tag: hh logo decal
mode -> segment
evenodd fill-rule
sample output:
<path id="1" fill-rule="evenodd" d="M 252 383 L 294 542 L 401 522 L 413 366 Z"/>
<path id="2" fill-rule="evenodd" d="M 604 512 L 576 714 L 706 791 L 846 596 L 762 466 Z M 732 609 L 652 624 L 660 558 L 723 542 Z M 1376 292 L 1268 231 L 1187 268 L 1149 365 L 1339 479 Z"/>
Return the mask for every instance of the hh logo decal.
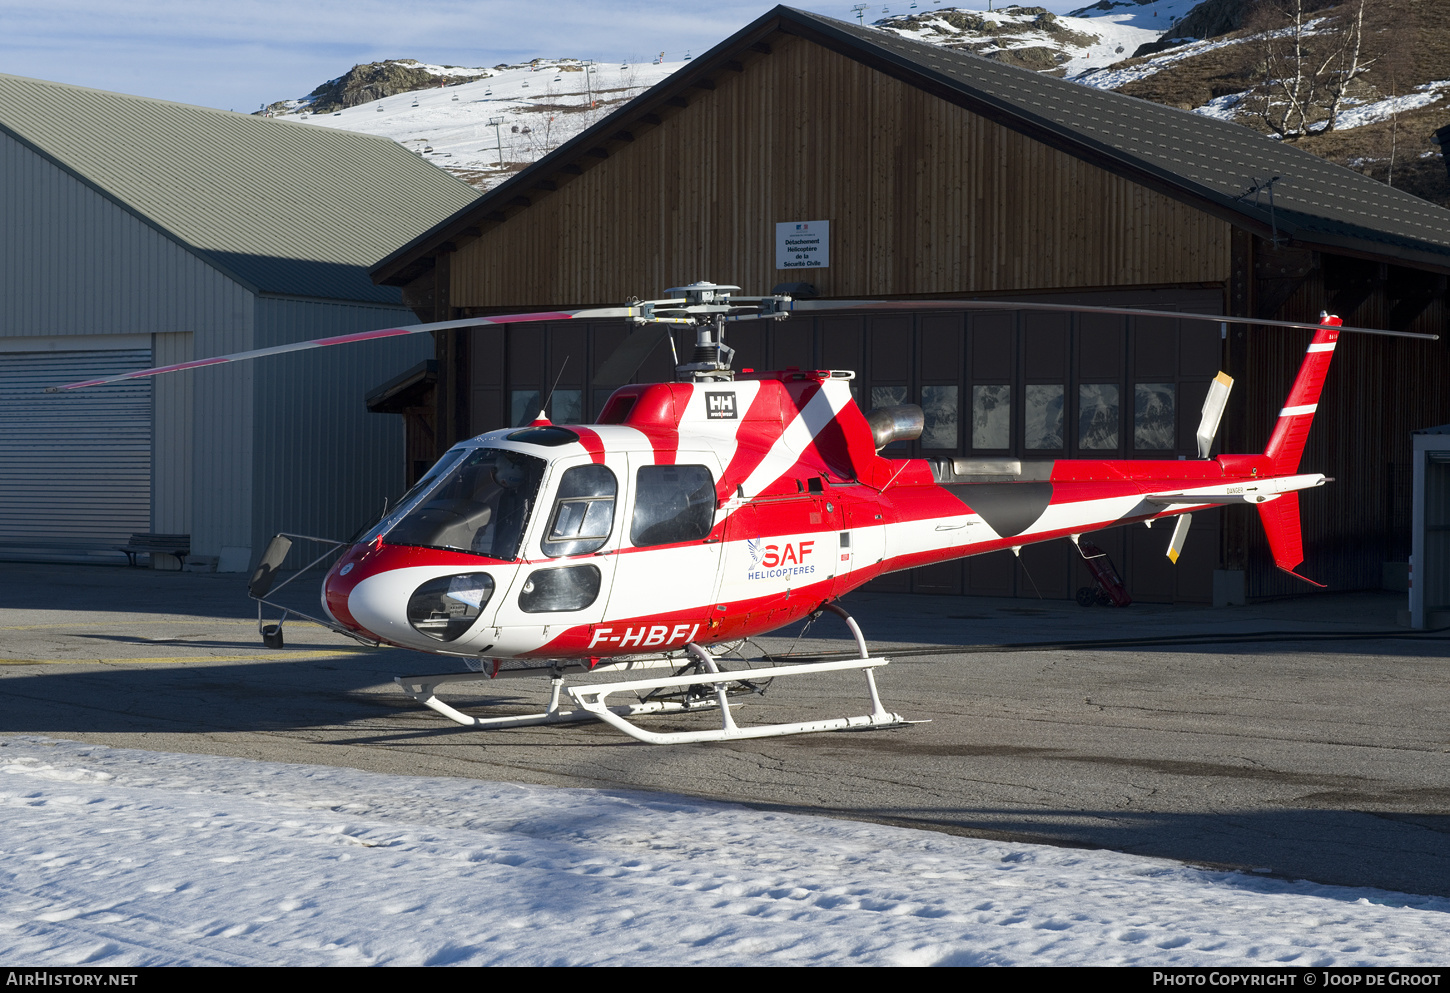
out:
<path id="1" fill-rule="evenodd" d="M 815 541 L 809 540 L 779 544 L 767 544 L 761 539 L 755 539 L 747 542 L 752 561 L 747 579 L 779 578 L 800 575 L 809 575 L 815 573 L 815 565 L 807 561 L 813 554 Z"/>
<path id="2" fill-rule="evenodd" d="M 732 392 L 705 392 L 708 419 L 738 419 L 736 404 L 736 395 Z"/>

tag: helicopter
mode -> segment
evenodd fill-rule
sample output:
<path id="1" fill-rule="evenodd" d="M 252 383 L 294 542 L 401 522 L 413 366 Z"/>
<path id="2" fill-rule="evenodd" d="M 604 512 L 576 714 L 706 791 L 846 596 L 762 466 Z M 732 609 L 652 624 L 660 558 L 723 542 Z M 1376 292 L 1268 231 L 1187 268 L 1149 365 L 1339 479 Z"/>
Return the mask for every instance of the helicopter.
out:
<path id="1" fill-rule="evenodd" d="M 461 659 L 469 671 L 396 678 L 404 693 L 458 724 L 483 730 L 597 719 L 651 745 L 728 740 L 832 730 L 897 727 L 913 722 L 884 708 L 874 674 L 890 660 L 874 655 L 840 598 L 885 573 L 1067 537 L 1076 545 L 1087 532 L 1175 517 L 1166 555 L 1176 563 L 1195 511 L 1238 503 L 1256 507 L 1277 567 L 1305 581 L 1298 495 L 1330 481 L 1299 466 L 1338 337 L 1346 332 L 1435 337 L 1346 326 L 1325 313 L 1319 324 L 1175 313 L 1177 319 L 1314 329 L 1314 337 L 1263 452 L 1209 456 L 1233 381 L 1220 372 L 1203 403 L 1196 460 L 890 458 L 886 446 L 920 437 L 925 419 L 919 405 L 897 405 L 862 412 L 850 392 L 854 372 L 837 370 L 734 371 L 724 329 L 735 320 L 782 320 L 801 310 L 1003 309 L 1002 301 L 799 300 L 787 294 L 741 297 L 737 286 L 698 282 L 619 307 L 468 318 L 293 343 L 51 388 L 66 390 L 292 351 L 446 329 L 543 321 L 624 319 L 637 327 L 600 373 L 626 379 L 680 325 L 696 333 L 693 352 L 675 356 L 676 382 L 625 385 L 611 394 L 593 425 L 554 425 L 541 413 L 530 424 L 490 431 L 455 445 L 390 509 L 348 542 L 281 533 L 270 542 L 248 585 L 265 645 L 282 648 L 284 621 L 302 617 L 370 646 L 391 646 Z M 862 715 L 744 726 L 734 720 L 732 697 L 757 692 L 777 677 L 862 671 L 871 707 Z M 755 637 L 828 612 L 845 621 L 858 657 L 799 663 L 745 659 L 740 648 Z M 549 704 L 538 713 L 475 717 L 440 699 L 439 687 L 468 681 L 541 676 L 550 680 Z M 323 617 L 312 617 L 270 598 L 340 551 L 322 578 Z M 640 716 L 697 711 L 718 711 L 719 728 L 657 732 L 640 726 Z M 327 544 L 326 552 L 274 588 L 280 568 L 297 539 Z M 1031 303 L 1023 309 L 1162 316 L 1159 310 Z M 263 620 L 263 606 L 283 611 L 276 623 Z"/>

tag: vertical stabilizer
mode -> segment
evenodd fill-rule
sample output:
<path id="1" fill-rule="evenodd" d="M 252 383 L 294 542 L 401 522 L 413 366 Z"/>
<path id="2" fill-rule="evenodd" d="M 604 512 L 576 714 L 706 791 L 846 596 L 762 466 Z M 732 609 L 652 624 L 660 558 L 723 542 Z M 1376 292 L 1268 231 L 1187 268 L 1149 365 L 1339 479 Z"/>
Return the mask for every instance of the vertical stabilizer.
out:
<path id="1" fill-rule="evenodd" d="M 1326 585 L 1318 583 L 1295 571 L 1304 559 L 1298 492 L 1289 492 L 1275 499 L 1256 506 L 1268 538 L 1271 552 L 1277 567 L 1301 580 L 1322 588 Z"/>
<path id="2" fill-rule="evenodd" d="M 1309 431 L 1338 338 L 1341 319 L 1324 313 L 1321 319 L 1321 325 L 1308 349 L 1304 360 L 1277 422 L 1264 454 L 1273 460 L 1275 475 L 1290 475 L 1297 472 Z"/>

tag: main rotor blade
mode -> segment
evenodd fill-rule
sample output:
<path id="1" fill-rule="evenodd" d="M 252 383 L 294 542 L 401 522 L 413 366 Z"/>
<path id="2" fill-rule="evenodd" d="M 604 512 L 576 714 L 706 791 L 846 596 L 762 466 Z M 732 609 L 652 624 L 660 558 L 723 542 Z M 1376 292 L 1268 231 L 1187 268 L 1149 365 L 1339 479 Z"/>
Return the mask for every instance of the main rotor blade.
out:
<path id="1" fill-rule="evenodd" d="M 55 393 L 215 365 L 248 360 L 297 351 L 444 330 L 506 324 L 577 319 L 622 319 L 638 316 L 640 308 L 627 306 L 569 311 L 552 311 L 470 318 L 373 330 L 286 344 L 129 372 L 110 377 L 45 388 L 46 393 Z"/>
<path id="2" fill-rule="evenodd" d="M 1068 313 L 1095 313 L 1209 322 L 1223 324 L 1240 324 L 1315 330 L 1321 326 L 1317 323 L 1286 321 L 1137 308 L 1127 308 L 1091 305 L 1054 304 L 1003 300 L 924 300 L 899 301 L 879 300 L 791 300 L 782 307 L 791 311 L 856 310 L 975 310 L 988 311 L 1029 310 Z M 1338 327 L 1339 331 L 1430 340 L 1438 340 L 1439 335 L 1347 326 Z"/>
<path id="3" fill-rule="evenodd" d="M 593 381 L 593 386 L 617 386 L 629 382 L 655 348 L 671 333 L 672 325 L 664 324 L 644 325 L 629 334 L 601 366 Z"/>
<path id="4" fill-rule="evenodd" d="M 1196 434 L 1199 459 L 1207 459 L 1228 401 L 1234 380 L 1224 372 L 1220 372 L 1211 383 L 1202 408 L 1200 425 Z"/>

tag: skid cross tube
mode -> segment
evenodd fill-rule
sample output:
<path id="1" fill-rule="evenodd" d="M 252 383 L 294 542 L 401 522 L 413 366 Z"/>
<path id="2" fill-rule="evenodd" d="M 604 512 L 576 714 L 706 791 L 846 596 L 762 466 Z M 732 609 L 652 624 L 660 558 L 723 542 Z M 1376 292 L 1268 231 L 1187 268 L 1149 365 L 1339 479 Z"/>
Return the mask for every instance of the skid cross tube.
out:
<path id="1" fill-rule="evenodd" d="M 871 682 L 873 712 L 866 715 L 813 721 L 742 727 L 736 726 L 728 706 L 722 706 L 722 727 L 717 730 L 660 733 L 647 731 L 635 725 L 605 703 L 608 696 L 617 692 L 640 692 L 697 686 L 715 686 L 718 701 L 723 701 L 726 685 L 750 674 L 761 675 L 761 670 L 727 672 L 719 671 L 594 685 L 570 687 L 567 692 L 580 707 L 638 740 L 651 744 L 676 744 L 779 736 L 822 731 L 902 726 L 908 722 L 899 715 L 885 711 Z M 872 669 L 889 664 L 885 658 L 863 658 L 829 662 L 780 666 L 767 670 L 770 678 L 857 669 L 866 671 L 869 679 Z"/>
<path id="2" fill-rule="evenodd" d="M 545 712 L 512 716 L 478 717 L 461 712 L 437 697 L 435 691 L 441 684 L 487 680 L 489 676 L 478 673 L 464 673 L 411 677 L 396 677 L 395 682 L 414 699 L 452 721 L 465 727 L 486 728 L 520 727 L 597 720 L 600 716 L 593 711 L 564 709 L 560 707 L 560 696 L 564 681 L 562 673 L 555 674 L 551 679 L 550 699 Z M 618 714 L 628 717 L 650 714 L 681 712 L 715 705 L 713 701 L 705 701 L 691 707 L 672 701 L 649 701 L 610 708 L 611 716 Z"/>
<path id="3" fill-rule="evenodd" d="M 497 660 L 481 659 L 487 671 L 399 677 L 393 681 L 409 696 L 457 724 L 478 729 L 495 729 L 600 720 L 648 744 L 674 744 L 770 737 L 824 731 L 895 727 L 915 723 L 883 708 L 874 677 L 874 670 L 889 663 L 885 658 L 871 657 L 859 627 L 851 616 L 836 603 L 823 604 L 821 608 L 844 619 L 856 643 L 860 658 L 801 664 L 779 664 L 767 667 L 724 670 L 708 648 L 692 642 L 684 648 L 697 671 L 660 677 L 621 679 L 565 686 L 566 677 L 622 674 L 646 669 L 675 668 L 682 662 L 678 653 L 606 661 L 589 670 L 582 662 L 557 661 L 504 669 Z M 742 727 L 736 723 L 728 696 L 754 687 L 750 681 L 852 670 L 864 672 L 872 709 L 865 715 Z M 542 713 L 480 718 L 460 711 L 437 697 L 440 686 L 505 678 L 539 677 L 546 674 L 550 677 L 550 700 Z M 636 725 L 631 718 L 653 714 L 675 714 L 716 709 L 722 714 L 719 729 L 673 732 L 650 732 Z M 607 697 L 622 692 L 635 694 L 639 702 L 609 706 Z M 698 696 L 686 692 L 683 699 L 657 699 L 662 691 L 688 691 L 695 688 L 706 691 Z M 566 692 L 574 708 L 561 707 L 561 698 Z"/>

